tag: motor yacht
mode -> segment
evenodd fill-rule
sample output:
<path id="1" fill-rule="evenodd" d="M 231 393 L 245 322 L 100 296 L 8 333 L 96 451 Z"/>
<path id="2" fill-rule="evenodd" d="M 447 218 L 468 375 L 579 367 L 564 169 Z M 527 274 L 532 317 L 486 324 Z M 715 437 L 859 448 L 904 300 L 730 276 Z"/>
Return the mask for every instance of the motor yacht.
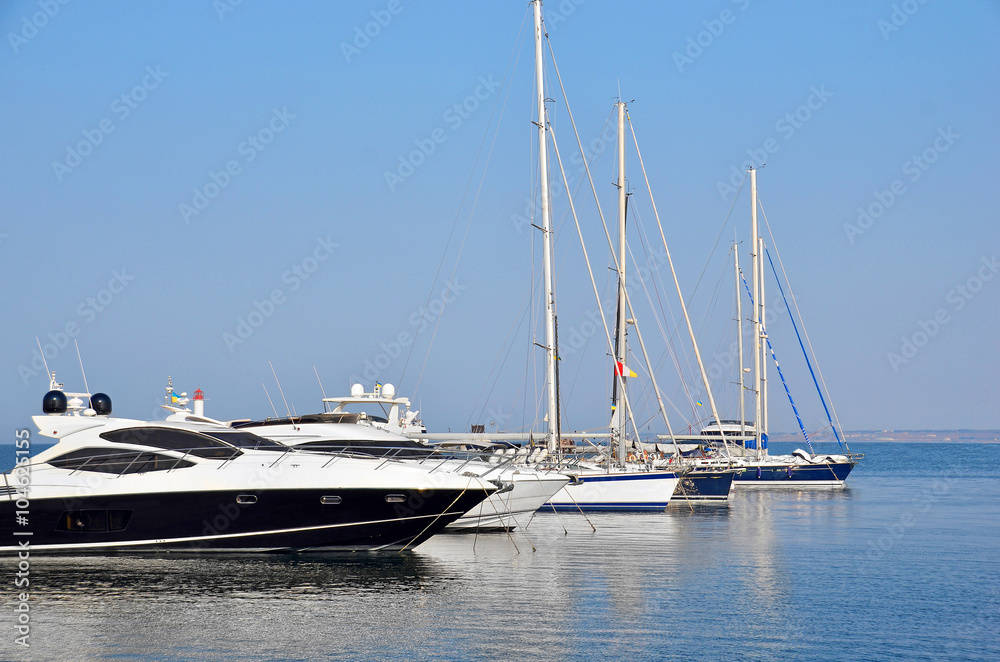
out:
<path id="1" fill-rule="evenodd" d="M 197 421 L 145 421 L 112 417 L 110 398 L 102 394 L 68 394 L 55 387 L 43 398 L 44 415 L 32 417 L 41 435 L 58 439 L 55 445 L 18 463 L 4 478 L 0 511 L 4 524 L 0 549 L 9 551 L 24 548 L 65 553 L 163 550 L 253 552 L 293 552 L 317 550 L 399 550 L 413 548 L 453 522 L 497 490 L 496 486 L 477 476 L 438 471 L 393 459 L 349 454 L 334 455 L 298 450 L 248 431 Z"/>

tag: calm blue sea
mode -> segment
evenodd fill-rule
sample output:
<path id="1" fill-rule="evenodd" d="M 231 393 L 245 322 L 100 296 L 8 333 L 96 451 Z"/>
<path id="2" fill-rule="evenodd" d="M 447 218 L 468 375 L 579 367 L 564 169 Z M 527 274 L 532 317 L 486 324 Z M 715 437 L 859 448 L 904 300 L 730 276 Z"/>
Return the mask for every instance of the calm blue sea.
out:
<path id="1" fill-rule="evenodd" d="M 1000 649 L 1000 444 L 870 443 L 851 446 L 867 455 L 842 491 L 752 491 L 735 494 L 729 506 L 675 507 L 664 513 L 591 515 L 589 524 L 581 515 L 538 514 L 524 531 L 508 534 L 438 536 L 408 554 L 275 557 L 118 557 L 33 558 L 30 571 L 31 649 L 14 646 L 15 559 L 0 559 L 0 579 L 5 585 L 5 616 L 0 616 L 0 660 L 198 659 L 307 660 L 317 659 L 552 660 L 606 659 L 761 660 L 999 660 Z"/>

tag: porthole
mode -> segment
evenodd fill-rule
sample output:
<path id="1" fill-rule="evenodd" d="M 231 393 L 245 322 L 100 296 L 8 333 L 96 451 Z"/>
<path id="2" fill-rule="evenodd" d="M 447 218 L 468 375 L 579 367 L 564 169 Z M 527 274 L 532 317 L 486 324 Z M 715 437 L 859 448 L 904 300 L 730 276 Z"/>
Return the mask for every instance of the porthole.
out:
<path id="1" fill-rule="evenodd" d="M 342 498 L 339 496 L 321 496 L 321 504 L 326 505 L 336 505 L 342 503 Z"/>
<path id="2" fill-rule="evenodd" d="M 237 504 L 244 505 L 249 505 L 257 503 L 257 496 L 250 494 L 244 494 L 242 495 L 238 495 L 236 499 Z"/>
<path id="3" fill-rule="evenodd" d="M 399 494 L 389 494 L 385 496 L 385 501 L 389 503 L 401 503 L 406 501 L 405 495 Z"/>

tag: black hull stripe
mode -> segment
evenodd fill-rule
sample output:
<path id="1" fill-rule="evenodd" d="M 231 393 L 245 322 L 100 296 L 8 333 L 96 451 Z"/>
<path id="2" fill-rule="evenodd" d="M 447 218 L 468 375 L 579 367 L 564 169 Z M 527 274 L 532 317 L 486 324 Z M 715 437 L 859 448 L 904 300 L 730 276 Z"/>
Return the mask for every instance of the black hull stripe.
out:
<path id="1" fill-rule="evenodd" d="M 193 551 L 249 549 L 298 550 L 314 548 L 337 549 L 376 549 L 417 545 L 453 522 L 488 496 L 483 489 L 418 491 L 374 489 L 307 489 L 299 490 L 261 490 L 84 497 L 75 499 L 31 499 L 26 524 L 15 525 L 14 503 L 0 503 L 0 520 L 7 525 L 0 531 L 1 551 L 20 550 L 19 543 L 28 543 L 32 551 L 69 552 L 156 549 L 188 549 Z M 66 531 L 67 511 L 105 510 L 128 510 L 131 514 L 124 531 Z M 323 504 L 320 498 L 331 495 L 342 496 L 340 503 Z M 241 504 L 236 497 L 256 495 L 254 503 Z"/>
<path id="2" fill-rule="evenodd" d="M 462 516 L 465 511 L 451 511 L 444 513 L 423 515 L 412 517 L 345 523 L 254 532 L 187 537 L 153 540 L 117 541 L 71 544 L 51 544 L 31 545 L 30 550 L 59 550 L 76 551 L 89 548 L 103 549 L 112 548 L 153 547 L 158 545 L 171 546 L 188 543 L 206 541 L 215 541 L 229 539 L 251 539 L 256 537 L 282 535 L 310 531 L 318 531 L 339 528 L 383 524 L 393 522 L 404 522 L 437 518 L 448 518 L 449 522 Z M 0 547 L 0 551 L 16 551 L 17 547 Z M 281 545 L 273 547 L 259 547 L 247 549 L 282 549 Z M 223 549 L 234 549 L 227 547 Z"/>

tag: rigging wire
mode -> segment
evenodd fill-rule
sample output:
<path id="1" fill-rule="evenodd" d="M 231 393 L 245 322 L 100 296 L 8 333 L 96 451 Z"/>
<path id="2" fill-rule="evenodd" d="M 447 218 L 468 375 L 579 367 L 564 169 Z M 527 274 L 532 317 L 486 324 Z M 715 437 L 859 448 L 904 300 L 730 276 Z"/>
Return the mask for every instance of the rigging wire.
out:
<path id="1" fill-rule="evenodd" d="M 722 235 L 728 225 L 731 216 L 747 178 L 746 173 L 737 190 L 732 203 L 726 215 L 703 267 L 687 300 L 687 305 L 691 304 L 703 278 L 709 266 L 717 248 Z M 677 321 L 671 334 L 671 338 L 680 331 L 680 322 Z M 682 352 L 690 370 L 690 360 L 682 346 Z"/>
<path id="2" fill-rule="evenodd" d="M 770 254 L 765 251 L 771 264 L 772 270 L 778 283 L 779 290 L 784 301 L 800 344 L 815 385 L 833 431 L 838 443 L 842 448 L 846 448 L 846 438 L 842 441 L 841 437 L 843 430 L 837 417 L 835 410 L 831 413 L 833 407 L 832 400 L 828 409 L 826 400 L 823 395 L 824 388 L 829 396 L 829 391 L 823 378 L 817 362 L 816 373 L 813 372 L 813 368 L 809 360 L 809 356 L 806 352 L 805 347 L 802 347 L 802 340 L 788 304 L 788 299 L 785 295 L 773 263 L 770 258 Z M 789 289 L 789 293 L 798 315 L 799 321 L 802 325 L 802 332 L 806 339 L 806 342 L 809 346 L 809 351 L 815 360 L 816 356 L 806 331 L 804 323 L 785 271 L 765 214 L 762 205 L 760 205 L 762 215 L 769 235 L 780 265 L 782 269 L 782 274 Z M 822 382 L 822 389 L 817 381 L 816 374 L 819 373 L 819 382 Z"/>
<path id="3" fill-rule="evenodd" d="M 596 297 L 598 293 L 596 283 L 587 253 L 582 231 L 579 222 L 572 199 L 570 197 L 568 200 L 576 226 L 582 249 L 595 296 Z M 565 180 L 565 171 L 563 167 L 554 132 L 550 129 L 549 133 L 552 139 L 554 152 L 559 163 L 560 171 Z M 624 402 L 629 419 L 633 422 L 633 429 L 635 425 L 635 417 L 632 411 L 630 400 L 623 388 L 621 390 L 623 402 Z M 613 351 L 614 344 L 611 338 L 608 325 L 602 309 L 601 314 L 602 320 L 609 349 Z M 623 377 L 616 372 L 617 377 L 623 381 Z M 575 122 L 573 124 L 575 131 Z"/>
<path id="4" fill-rule="evenodd" d="M 489 119 L 468 179 L 444 250 L 425 302 L 425 309 L 429 304 L 437 285 L 439 276 L 446 257 L 472 183 L 474 174 L 489 133 L 489 129 L 499 104 L 500 113 L 481 176 L 480 182 L 475 194 L 465 230 L 452 273 L 452 283 L 455 276 L 468 234 L 499 132 L 499 128 L 510 92 L 509 84 L 502 99 L 498 96 L 493 105 Z M 516 69 L 520 56 L 520 44 L 524 36 L 528 10 L 526 10 L 518 36 L 508 61 L 503 80 L 507 81 Z M 440 314 L 437 320 L 429 342 L 427 351 L 411 397 L 416 397 L 419 387 L 443 314 Z M 412 343 L 400 374 L 400 382 L 402 382 L 416 343 Z"/>
<path id="5" fill-rule="evenodd" d="M 626 113 L 636 152 L 650 198 L 652 209 L 657 222 L 667 259 L 684 316 L 692 345 L 712 412 L 712 416 L 722 429 L 721 419 L 718 412 L 714 396 L 706 374 L 703 363 L 679 282 L 674 264 L 672 260 L 663 229 L 656 207 L 649 181 L 630 116 Z M 724 450 L 728 456 L 728 450 L 723 446 Z M 676 442 L 671 431 L 671 438 Z"/>
<path id="6" fill-rule="evenodd" d="M 692 301 L 695 294 L 708 267 L 711 260 L 711 256 L 714 254 L 722 235 L 728 224 L 733 210 L 748 176 L 747 171 L 734 197 L 733 201 L 721 227 L 716 237 L 708 258 L 688 298 L 688 304 Z"/>
<path id="7" fill-rule="evenodd" d="M 767 335 L 766 327 L 761 322 L 761 334 L 764 338 L 772 359 L 776 368 L 786 394 L 801 431 L 811 452 L 809 453 L 815 453 L 803 422 L 793 398 L 769 338 Z M 740 276 L 752 306 L 754 304 L 754 300 L 746 280 L 741 271 Z"/>
<path id="8" fill-rule="evenodd" d="M 648 301 L 652 307 L 652 300 L 645 280 L 637 266 L 636 271 L 640 283 Z M 683 419 L 687 418 L 686 414 L 667 396 L 663 393 L 662 397 Z M 666 334 L 659 316 L 654 314 L 653 317 L 660 332 L 662 337 L 666 338 Z M 637 263 L 634 253 L 630 244 L 626 243 L 630 255 L 632 259 L 633 263 Z M 640 395 L 652 392 L 644 388 Z M 683 383 L 683 376 L 679 375 Z M 658 370 L 658 367 L 653 368 Z"/>
<path id="9" fill-rule="evenodd" d="M 514 345 L 512 338 L 517 334 L 527 316 L 530 294 L 519 308 L 519 313 L 514 316 L 510 327 L 487 377 L 486 381 L 472 409 L 467 425 L 471 424 L 472 419 L 477 417 L 476 412 L 481 401 L 482 407 L 478 415 L 479 419 L 485 414 L 485 410 L 502 371 L 503 366 Z M 489 392 L 483 400 L 483 394 L 489 386 Z"/>
<path id="10" fill-rule="evenodd" d="M 692 415 L 692 420 L 699 421 L 705 420 L 705 417 L 699 415 L 696 401 L 687 383 L 683 378 L 684 374 L 693 375 L 698 373 L 691 364 L 690 357 L 686 350 L 686 345 L 680 344 L 681 351 L 687 367 L 687 372 L 682 372 L 676 360 L 673 356 L 678 375 L 682 377 L 682 386 L 687 396 Z M 723 280 L 725 273 L 720 270 L 720 275 L 702 318 L 696 328 L 695 336 L 701 336 L 704 328 L 710 315 L 716 311 L 719 301 L 719 296 L 722 289 Z M 656 365 L 658 370 L 667 356 L 666 351 Z M 671 340 L 664 333 L 664 338 L 668 345 L 668 350 L 672 345 Z M 679 328 L 679 320 L 673 332 Z"/>
<path id="11" fill-rule="evenodd" d="M 549 41 L 549 50 L 556 76 L 565 102 L 567 106 L 567 111 L 578 147 L 583 151 L 582 144 L 569 105 L 567 95 L 564 88 L 552 48 Z M 614 256 L 614 248 L 600 204 L 598 195 L 591 176 L 589 166 L 585 163 L 588 180 L 597 205 L 598 211 L 609 247 Z M 596 299 L 598 295 L 597 288 L 586 252 L 583 236 L 571 197 L 569 203 L 573 214 L 581 244 Z M 660 400 L 660 393 L 655 383 L 655 375 L 652 374 L 652 370 L 639 329 L 636 326 L 636 333 L 650 372 L 650 377 L 654 384 L 658 401 Z M 666 411 L 661 402 L 659 410 L 664 419 L 671 439 L 676 447 L 676 440 Z M 630 401 L 623 387 L 621 390 L 628 415 L 631 419 L 634 427 L 636 419 L 632 411 Z M 614 344 L 608 331 L 607 322 L 602 309 L 601 314 L 609 349 L 614 352 Z M 632 308 L 627 289 L 621 288 L 626 300 L 626 305 L 628 309 Z M 553 145 L 558 160 L 559 154 L 554 132 L 552 133 Z M 562 167 L 560 158 L 560 169 L 565 180 L 565 172 Z M 624 380 L 619 374 L 620 384 L 624 386 Z M 648 189 L 648 178 L 646 178 L 647 187 Z M 626 258 L 623 254 L 622 259 Z M 598 298 L 598 307 L 600 303 Z"/>
<path id="12" fill-rule="evenodd" d="M 570 219 L 570 212 L 566 211 L 558 224 L 558 230 L 554 231 L 555 237 L 555 249 L 559 244 L 559 239 L 565 234 L 563 230 Z M 529 344 L 529 352 L 535 344 L 534 339 L 536 335 L 535 331 L 540 323 L 540 318 L 535 312 L 536 304 L 532 302 L 532 338 Z M 593 163 L 604 150 L 598 145 L 588 157 L 586 151 L 580 151 L 586 169 L 588 163 Z M 566 397 L 571 397 L 583 365 L 579 362 Z M 537 422 L 541 409 L 542 401 L 537 392 L 537 382 L 535 386 L 536 395 L 535 400 L 537 404 L 535 414 L 535 419 Z M 564 185 L 563 189 L 568 197 L 577 195 L 585 180 L 581 179 L 574 192 L 570 195 L 568 187 Z M 613 111 L 607 116 L 600 137 L 605 135 L 613 117 Z M 533 353 L 536 358 L 533 364 L 533 374 L 538 374 L 537 361 L 537 353 Z M 532 223 L 534 220 L 534 214 L 536 207 L 533 201 L 530 207 L 532 214 Z M 534 256 L 534 248 L 532 248 L 532 270 L 537 261 Z M 564 265 L 568 255 L 561 252 L 560 256 Z M 537 194 L 537 190 L 533 190 L 533 199 Z M 538 180 L 538 177 L 533 177 L 533 182 Z M 532 141 L 533 150 L 536 142 Z M 537 159 L 531 160 L 534 164 Z M 569 412 L 563 409 L 564 414 Z M 557 278 L 555 273 L 552 278 Z M 534 246 L 534 238 L 531 245 Z M 589 345 L 589 337 L 587 340 Z"/>

